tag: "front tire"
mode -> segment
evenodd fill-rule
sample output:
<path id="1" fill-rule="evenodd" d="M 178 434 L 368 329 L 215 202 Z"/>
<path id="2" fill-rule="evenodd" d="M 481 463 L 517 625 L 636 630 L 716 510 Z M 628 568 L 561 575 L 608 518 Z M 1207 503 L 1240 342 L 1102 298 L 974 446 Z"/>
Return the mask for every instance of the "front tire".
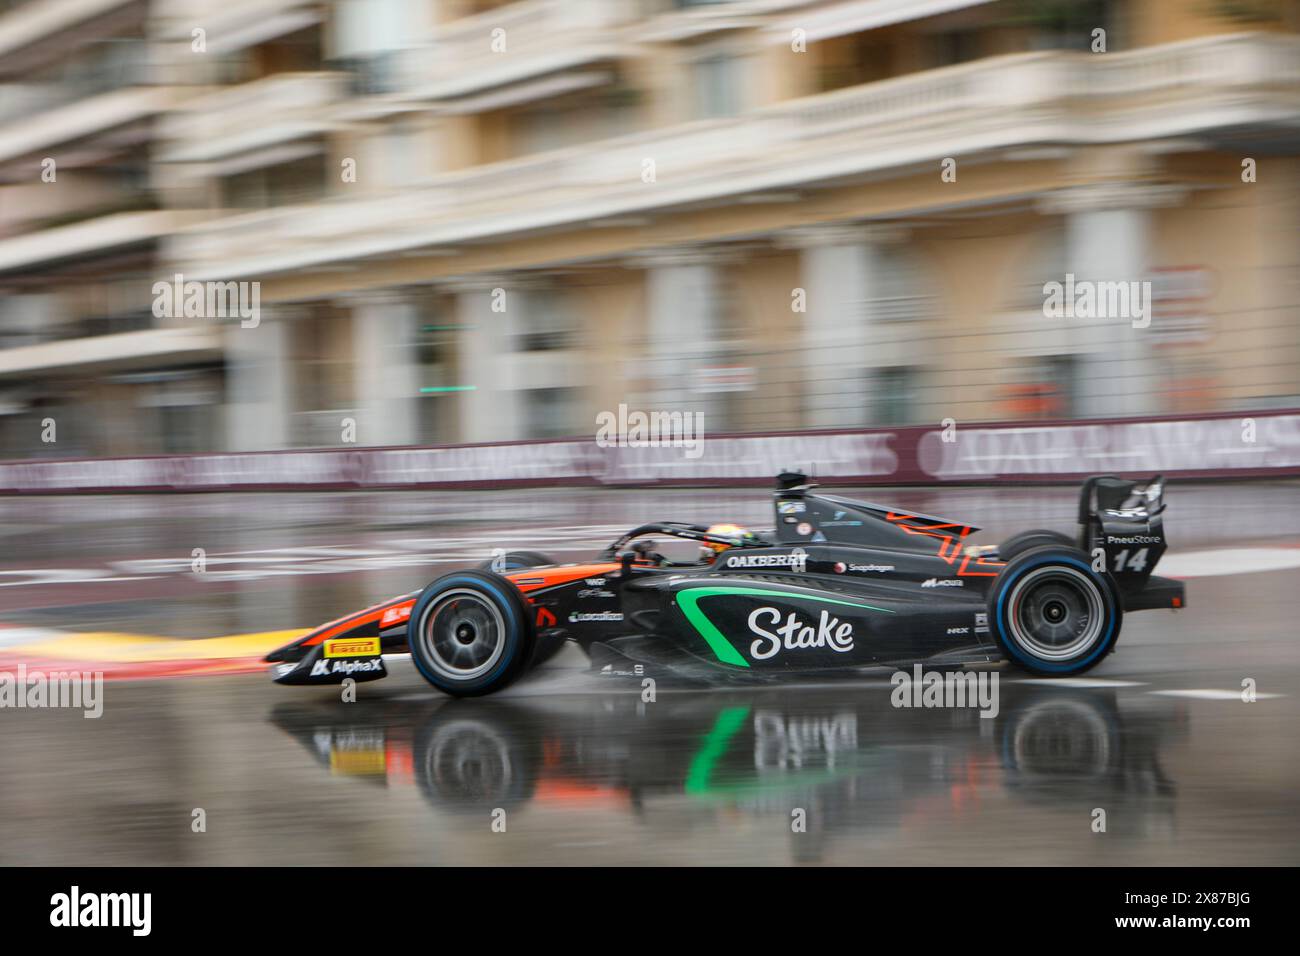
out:
<path id="1" fill-rule="evenodd" d="M 506 551 L 500 558 L 500 571 L 505 572 L 552 565 L 557 563 L 553 557 L 541 552 L 521 550 L 519 551 Z M 483 561 L 478 567 L 480 570 L 489 571 L 493 570 L 493 560 Z"/>
<path id="2" fill-rule="evenodd" d="M 1006 658 L 1031 673 L 1049 676 L 1065 676 L 1085 672 L 1101 661 L 1115 646 L 1122 624 L 1122 609 L 1115 589 L 1105 575 L 1093 571 L 1083 551 L 1051 545 L 1031 549 L 1013 558 L 1001 572 L 990 593 L 990 613 L 993 635 Z"/>
<path id="3" fill-rule="evenodd" d="M 553 566 L 558 563 L 553 557 L 541 552 L 522 550 L 505 552 L 499 559 L 500 566 L 499 573 L 505 573 L 537 567 Z M 530 666 L 536 667 L 548 662 L 568 643 L 565 639 L 547 635 L 536 640 Z M 478 566 L 481 571 L 493 571 L 493 560 L 488 560 Z"/>
<path id="4" fill-rule="evenodd" d="M 419 596 L 412 610 L 407 638 L 412 660 L 420 674 L 436 688 L 454 696 L 478 696 L 496 692 L 515 680 L 526 668 L 533 652 L 534 635 L 525 601 L 510 581 L 488 572 L 469 570 L 449 573 L 430 584 Z"/>

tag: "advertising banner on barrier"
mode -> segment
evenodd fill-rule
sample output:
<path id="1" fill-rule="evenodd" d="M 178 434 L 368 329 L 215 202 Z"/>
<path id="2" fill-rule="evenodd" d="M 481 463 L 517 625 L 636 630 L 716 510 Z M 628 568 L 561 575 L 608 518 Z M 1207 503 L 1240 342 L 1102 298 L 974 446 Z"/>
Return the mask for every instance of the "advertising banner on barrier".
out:
<path id="1" fill-rule="evenodd" d="M 588 484 L 605 486 L 765 484 L 781 469 L 800 468 L 827 484 L 919 484 L 1074 481 L 1091 474 L 1165 475 L 1177 478 L 1272 477 L 1300 475 L 1300 409 L 1186 417 L 905 427 L 893 429 L 806 431 L 794 433 L 720 435 L 703 439 L 691 454 L 671 445 L 599 445 L 593 438 L 454 446 L 328 449 L 100 459 L 48 459 L 0 463 L 0 494 L 258 490 L 476 488 Z"/>

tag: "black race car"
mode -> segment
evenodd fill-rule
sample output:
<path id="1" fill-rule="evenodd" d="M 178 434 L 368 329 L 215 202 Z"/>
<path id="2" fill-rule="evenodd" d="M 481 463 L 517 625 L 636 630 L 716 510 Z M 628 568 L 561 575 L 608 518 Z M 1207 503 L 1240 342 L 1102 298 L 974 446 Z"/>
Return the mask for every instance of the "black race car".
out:
<path id="1" fill-rule="evenodd" d="M 956 665 L 1005 659 L 1035 674 L 1061 676 L 1086 672 L 1115 648 L 1124 612 L 1184 606 L 1183 584 L 1151 574 L 1165 548 L 1162 477 L 1141 483 L 1108 475 L 1089 478 L 1080 495 L 1078 539 L 1048 529 L 1024 532 L 997 546 L 968 546 L 973 525 L 820 493 L 802 474 L 784 473 L 777 478 L 774 532 L 759 534 L 668 522 L 641 525 L 617 539 L 591 564 L 558 564 L 535 552 L 510 552 L 492 567 L 450 572 L 424 588 L 332 622 L 267 656 L 277 683 L 333 684 L 386 677 L 384 655 L 408 653 L 425 680 L 448 694 L 473 697 L 498 690 L 572 640 L 604 671 L 634 676 L 675 673 L 756 681 L 797 672 L 840 671 L 928 662 Z M 657 553 L 653 535 L 690 540 L 700 544 L 699 559 L 673 563 Z"/>

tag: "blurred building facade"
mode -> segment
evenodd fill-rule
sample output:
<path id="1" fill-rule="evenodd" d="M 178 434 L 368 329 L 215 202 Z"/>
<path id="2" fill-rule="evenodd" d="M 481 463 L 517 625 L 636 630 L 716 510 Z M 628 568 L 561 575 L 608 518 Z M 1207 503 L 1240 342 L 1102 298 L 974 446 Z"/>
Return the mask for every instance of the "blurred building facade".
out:
<path id="1" fill-rule="evenodd" d="M 592 433 L 598 412 L 619 407 L 704 411 L 706 432 L 1152 414 L 1290 406 L 1300 403 L 1300 2 L 1188 0 L 733 0 L 334 0 L 9 0 L 0 3 L 0 458 L 516 440 Z M 1151 323 L 1045 317 L 1043 285 L 1070 275 L 1082 280 L 1151 282 Z M 154 315 L 154 284 L 180 276 L 192 282 L 260 282 L 258 324 Z M 41 442 L 44 421 L 57 422 L 58 442 Z"/>

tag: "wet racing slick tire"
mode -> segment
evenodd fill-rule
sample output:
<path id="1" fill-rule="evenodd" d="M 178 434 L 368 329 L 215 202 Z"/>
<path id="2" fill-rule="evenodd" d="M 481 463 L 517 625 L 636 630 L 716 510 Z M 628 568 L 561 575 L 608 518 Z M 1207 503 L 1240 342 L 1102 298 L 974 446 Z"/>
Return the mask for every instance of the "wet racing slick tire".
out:
<path id="1" fill-rule="evenodd" d="M 993 636 L 1009 661 L 1032 673 L 1047 676 L 1064 676 L 1082 673 L 1099 663 L 1115 646 L 1122 624 L 1122 607 L 1117 590 L 1108 576 L 1093 570 L 1085 553 L 1075 548 L 1052 545 L 1027 550 L 1014 557 L 1000 573 L 989 594 L 990 617 Z"/>
<path id="2" fill-rule="evenodd" d="M 1077 548 L 1077 543 L 1068 536 L 1060 532 L 1044 529 L 1036 529 L 1014 535 L 998 547 L 998 558 L 1003 561 L 1008 561 L 1031 548 L 1053 545 L 1069 548 Z"/>
<path id="3" fill-rule="evenodd" d="M 500 572 L 507 572 L 543 566 L 552 566 L 558 563 L 553 557 L 541 552 L 522 550 L 506 552 L 497 559 L 486 561 L 479 565 L 480 569 L 486 571 L 492 570 L 493 560 L 500 560 Z M 547 635 L 539 638 L 536 642 L 530 665 L 537 666 L 547 662 L 563 649 L 567 642 L 564 638 Z"/>
<path id="4" fill-rule="evenodd" d="M 553 557 L 540 552 L 523 550 L 506 552 L 500 558 L 500 566 L 494 569 L 493 564 L 495 559 L 483 562 L 477 567 L 481 570 L 515 571 L 535 567 L 553 565 L 557 563 Z"/>
<path id="5" fill-rule="evenodd" d="M 473 569 L 446 574 L 425 588 L 412 609 L 408 639 L 411 658 L 421 676 L 438 689 L 454 696 L 477 696 L 492 693 L 506 687 L 527 668 L 533 653 L 534 636 L 527 604 L 513 584 L 496 574 Z"/>

